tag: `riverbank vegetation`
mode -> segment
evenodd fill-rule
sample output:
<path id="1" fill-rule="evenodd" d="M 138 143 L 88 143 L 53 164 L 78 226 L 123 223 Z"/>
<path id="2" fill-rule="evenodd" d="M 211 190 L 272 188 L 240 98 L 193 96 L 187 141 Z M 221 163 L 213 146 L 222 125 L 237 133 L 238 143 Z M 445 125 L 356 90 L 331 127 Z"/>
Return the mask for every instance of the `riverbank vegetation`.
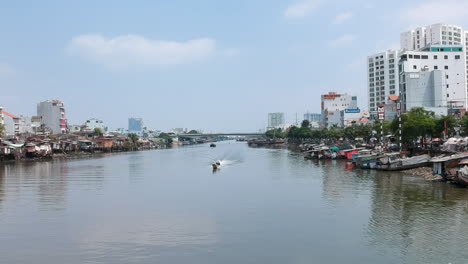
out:
<path id="1" fill-rule="evenodd" d="M 266 136 L 270 138 L 286 138 L 290 141 L 295 142 L 334 140 L 344 140 L 353 141 L 358 140 L 368 142 L 373 138 L 377 141 L 380 137 L 382 128 L 383 128 L 383 134 L 388 138 L 398 139 L 400 135 L 400 124 L 398 118 L 392 121 L 376 122 L 370 125 L 360 125 L 356 124 L 343 128 L 334 127 L 327 129 L 319 129 L 311 128 L 308 121 L 304 120 L 300 127 L 293 126 L 283 132 L 281 129 L 270 130 L 266 132 Z M 420 143 L 432 138 L 443 138 L 446 132 L 448 137 L 452 137 L 458 134 L 462 136 L 468 136 L 468 115 L 464 116 L 459 120 L 452 116 L 436 116 L 433 111 L 428 111 L 423 108 L 414 108 L 401 116 L 401 130 L 402 142 L 408 145 Z"/>

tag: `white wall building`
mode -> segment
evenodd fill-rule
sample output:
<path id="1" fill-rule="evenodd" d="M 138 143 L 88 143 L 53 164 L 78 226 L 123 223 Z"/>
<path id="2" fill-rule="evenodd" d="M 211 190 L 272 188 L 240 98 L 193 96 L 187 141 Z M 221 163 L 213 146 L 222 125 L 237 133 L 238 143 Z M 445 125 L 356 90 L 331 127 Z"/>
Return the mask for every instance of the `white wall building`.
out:
<path id="1" fill-rule="evenodd" d="M 106 133 L 108 129 L 104 122 L 101 120 L 93 118 L 86 120 L 85 125 L 84 123 L 85 129 L 86 130 L 93 131 L 97 128 L 101 130 L 104 134 L 105 131 Z"/>
<path id="2" fill-rule="evenodd" d="M 36 134 L 40 129 L 41 125 L 41 118 L 36 116 L 31 117 L 25 116 L 20 116 L 19 125 L 19 129 L 21 134 L 26 133 Z"/>
<path id="3" fill-rule="evenodd" d="M 267 129 L 279 128 L 281 126 L 285 124 L 285 114 L 283 113 L 269 113 L 268 116 L 268 127 Z"/>
<path id="4" fill-rule="evenodd" d="M 464 82 L 468 92 L 468 55 L 467 51 L 468 43 L 468 31 L 466 31 L 460 26 L 440 23 L 414 29 L 407 32 L 401 33 L 400 44 L 401 42 L 401 49 L 408 51 L 422 50 L 431 45 L 442 45 L 448 47 L 452 45 L 463 48 L 466 71 L 465 73 L 466 77 Z"/>
<path id="5" fill-rule="evenodd" d="M 310 122 L 319 122 L 323 119 L 322 118 L 320 113 L 310 113 L 308 112 L 304 114 L 303 120 L 308 120 Z"/>
<path id="6" fill-rule="evenodd" d="M 347 109 L 358 109 L 357 102 L 357 96 L 354 96 L 346 94 L 340 94 L 333 92 L 329 93 L 321 96 L 321 104 L 322 126 L 326 128 L 333 126 L 344 127 L 344 111 Z"/>
<path id="7" fill-rule="evenodd" d="M 401 33 L 400 38 L 400 44 L 402 50 L 419 50 L 424 48 L 429 45 L 433 44 L 440 45 L 465 45 L 465 32 L 463 28 L 459 26 L 446 24 L 434 24 L 425 27 L 421 27 L 405 32 Z"/>
<path id="8" fill-rule="evenodd" d="M 377 111 L 377 107 L 388 103 L 388 96 L 397 95 L 399 94 L 399 81 L 398 66 L 399 50 L 387 50 L 387 51 L 375 54 L 367 57 L 368 71 L 368 108 L 371 113 Z"/>
<path id="9" fill-rule="evenodd" d="M 465 53 L 462 46 L 457 46 L 429 45 L 422 51 L 405 51 L 401 54 L 399 66 L 401 71 L 400 81 L 401 97 L 403 105 L 403 111 L 408 111 L 415 107 L 424 107 L 437 113 L 447 115 L 447 108 L 454 109 L 466 109 L 467 105 L 467 92 L 465 83 L 466 77 L 466 68 Z"/>
<path id="10" fill-rule="evenodd" d="M 14 115 L 2 110 L 3 123 L 4 127 L 4 135 L 7 136 L 14 136 L 19 134 L 20 132 L 20 117 Z"/>
<path id="11" fill-rule="evenodd" d="M 64 105 L 61 101 L 57 100 L 48 101 L 40 102 L 37 106 L 37 116 L 42 117 L 42 124 L 46 129 L 50 129 L 53 134 L 62 134 L 67 133 L 67 122 Z"/>

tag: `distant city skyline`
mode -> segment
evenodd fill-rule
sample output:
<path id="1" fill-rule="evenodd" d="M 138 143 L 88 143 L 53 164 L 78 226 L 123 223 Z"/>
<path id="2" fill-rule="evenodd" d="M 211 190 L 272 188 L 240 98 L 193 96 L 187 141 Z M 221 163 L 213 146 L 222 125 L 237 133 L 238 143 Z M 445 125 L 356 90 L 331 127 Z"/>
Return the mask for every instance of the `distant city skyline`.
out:
<path id="1" fill-rule="evenodd" d="M 343 0 L 323 1 L 318 0 L 258 1 L 242 0 L 229 2 L 211 0 L 195 1 L 153 1 L 149 2 L 82 1 L 47 1 L 12 1 L 3 3 L 0 13 L 0 24 L 3 28 L 0 44 L 0 106 L 13 115 L 33 116 L 40 101 L 59 99 L 67 106 L 68 124 L 80 124 L 93 117 L 103 120 L 110 129 L 127 127 L 128 117 L 141 116 L 148 128 L 168 131 L 175 127 L 202 128 L 206 131 L 257 131 L 267 126 L 266 114 L 273 112 L 285 112 L 286 122 L 295 121 L 296 112 L 300 121 L 307 111 L 320 113 L 320 95 L 331 91 L 356 95 L 361 110 L 368 110 L 366 56 L 391 48 L 399 48 L 399 34 L 413 28 L 438 23 L 451 23 L 467 28 L 468 2 L 460 0 L 403 1 L 379 2 L 364 0 L 347 1 Z"/>

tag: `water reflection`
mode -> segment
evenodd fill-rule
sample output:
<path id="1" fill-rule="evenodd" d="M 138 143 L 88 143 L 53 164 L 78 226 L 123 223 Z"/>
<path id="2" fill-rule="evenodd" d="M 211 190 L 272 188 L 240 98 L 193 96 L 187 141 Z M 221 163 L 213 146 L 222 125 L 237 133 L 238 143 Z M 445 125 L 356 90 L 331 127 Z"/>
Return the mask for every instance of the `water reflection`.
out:
<path id="1" fill-rule="evenodd" d="M 12 164 L 5 164 L 2 169 L 3 172 L 4 184 L 8 189 L 8 193 L 4 195 L 16 194 L 18 199 L 24 198 L 28 199 L 29 196 L 38 196 L 38 201 L 42 209 L 63 209 L 66 197 L 67 187 L 67 180 L 68 168 L 67 163 L 55 162 L 38 162 L 36 163 Z"/>
<path id="2" fill-rule="evenodd" d="M 468 219 L 466 209 L 466 201 L 468 201 L 468 193 L 466 189 L 459 188 L 446 184 L 436 184 L 428 183 L 416 178 L 406 177 L 393 173 L 374 178 L 375 186 L 372 197 L 372 211 L 368 226 L 370 238 L 370 244 L 383 254 L 394 253 L 398 255 L 408 263 L 455 263 L 459 260 L 461 255 L 468 259 L 467 251 L 450 252 L 454 249 L 466 244 L 464 236 L 459 235 L 468 232 Z"/>
<path id="3" fill-rule="evenodd" d="M 243 144 L 220 144 L 214 150 L 204 146 L 113 155 L 98 159 L 9 164 L 0 167 L 0 254 L 4 263 L 256 263 L 458 263 L 468 258 L 465 252 L 468 218 L 468 190 L 443 183 L 429 183 L 417 178 L 403 176 L 399 173 L 387 173 L 350 169 L 345 161 L 307 161 L 300 155 L 285 150 L 249 149 Z M 217 172 L 215 178 L 207 161 L 207 154 L 218 157 L 237 156 L 241 162 L 235 162 Z"/>

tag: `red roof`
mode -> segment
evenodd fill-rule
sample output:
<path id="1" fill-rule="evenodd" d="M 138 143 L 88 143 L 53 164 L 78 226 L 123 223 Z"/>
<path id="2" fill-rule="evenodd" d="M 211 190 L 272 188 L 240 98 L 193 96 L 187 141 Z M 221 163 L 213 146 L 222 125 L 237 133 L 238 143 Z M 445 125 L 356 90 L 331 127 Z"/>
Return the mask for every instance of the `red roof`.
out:
<path id="1" fill-rule="evenodd" d="M 18 117 L 5 111 L 2 111 L 4 114 L 12 118 L 16 119 L 20 119 L 20 117 Z"/>
<path id="2" fill-rule="evenodd" d="M 399 96 L 389 96 L 389 100 L 394 101 L 395 101 L 399 100 Z"/>

